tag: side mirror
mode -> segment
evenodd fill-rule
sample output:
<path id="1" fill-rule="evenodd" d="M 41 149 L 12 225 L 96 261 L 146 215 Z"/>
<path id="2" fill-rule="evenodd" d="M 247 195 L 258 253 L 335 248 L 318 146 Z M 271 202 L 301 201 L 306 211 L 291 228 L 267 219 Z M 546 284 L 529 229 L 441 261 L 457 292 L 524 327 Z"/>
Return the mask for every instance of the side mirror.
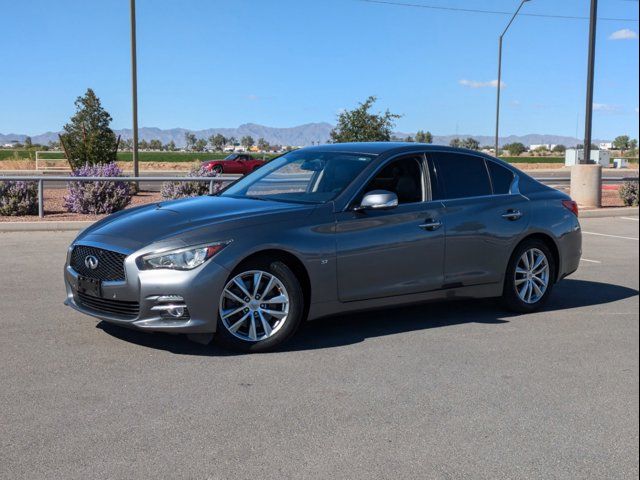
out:
<path id="1" fill-rule="evenodd" d="M 395 193 L 384 190 L 374 190 L 365 194 L 360 204 L 356 209 L 357 211 L 374 210 L 385 210 L 394 208 L 398 206 L 398 198 Z"/>

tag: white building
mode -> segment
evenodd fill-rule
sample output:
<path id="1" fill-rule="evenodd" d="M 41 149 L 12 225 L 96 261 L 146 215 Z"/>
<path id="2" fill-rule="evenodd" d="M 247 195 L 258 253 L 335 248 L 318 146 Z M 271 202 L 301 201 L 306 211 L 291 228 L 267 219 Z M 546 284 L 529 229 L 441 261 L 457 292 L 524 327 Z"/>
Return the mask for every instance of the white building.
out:
<path id="1" fill-rule="evenodd" d="M 599 149 L 602 150 L 611 150 L 613 147 L 612 142 L 602 142 L 598 144 Z"/>
<path id="2" fill-rule="evenodd" d="M 542 147 L 543 148 L 550 151 L 551 150 L 557 145 L 554 144 L 531 144 L 533 145 L 529 145 L 529 151 L 534 151 Z"/>

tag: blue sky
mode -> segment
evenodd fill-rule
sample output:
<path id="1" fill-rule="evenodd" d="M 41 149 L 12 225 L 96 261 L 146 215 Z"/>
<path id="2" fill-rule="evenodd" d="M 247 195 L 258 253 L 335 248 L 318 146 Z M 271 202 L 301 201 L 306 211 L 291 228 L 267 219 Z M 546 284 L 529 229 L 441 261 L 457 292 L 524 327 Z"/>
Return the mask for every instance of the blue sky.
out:
<path id="1" fill-rule="evenodd" d="M 502 15 L 463 13 L 368 3 L 360 0 L 138 0 L 139 126 L 199 128 L 230 127 L 249 122 L 281 127 L 319 121 L 334 122 L 337 113 L 374 94 L 379 97 L 378 108 L 404 114 L 397 124 L 398 131 L 430 130 L 436 134 L 492 134 L 494 126 L 495 85 L 482 86 L 496 79 L 497 37 L 509 18 Z M 92 86 L 112 115 L 114 128 L 131 127 L 128 0 L 93 2 L 77 0 L 0 0 L 3 19 L 0 88 L 0 132 L 33 134 L 60 129 L 73 112 L 73 99 Z M 516 19 L 504 40 L 502 134 L 548 133 L 583 136 L 588 21 L 523 16 Z M 638 137 L 638 21 L 600 21 L 598 26 L 594 126 L 594 137 L 609 138 L 624 133 Z M 532 0 L 523 7 L 523 13 L 588 16 L 589 0 Z M 519 0 L 403 0 L 409 3 L 513 12 Z M 638 19 L 637 0 L 599 0 L 599 16 Z"/>

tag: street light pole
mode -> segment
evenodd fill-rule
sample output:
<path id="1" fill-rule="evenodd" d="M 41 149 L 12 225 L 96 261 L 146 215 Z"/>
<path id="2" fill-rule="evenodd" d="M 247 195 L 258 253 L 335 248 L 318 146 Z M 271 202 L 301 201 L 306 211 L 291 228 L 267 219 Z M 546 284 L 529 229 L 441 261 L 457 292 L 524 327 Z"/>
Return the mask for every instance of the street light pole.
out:
<path id="1" fill-rule="evenodd" d="M 590 164 L 591 156 L 592 130 L 593 94 L 594 78 L 595 56 L 597 4 L 597 0 L 591 0 L 590 16 L 589 37 L 587 84 L 585 122 L 584 151 L 584 159 L 578 163 Z"/>
<path id="2" fill-rule="evenodd" d="M 132 101 L 133 122 L 132 131 L 133 150 L 132 152 L 134 176 L 139 177 L 138 150 L 138 129 L 137 94 L 137 68 L 136 45 L 136 23 L 135 0 L 130 0 L 131 39 L 131 49 Z"/>
<path id="3" fill-rule="evenodd" d="M 497 87 L 496 110 L 495 133 L 495 156 L 499 157 L 499 124 L 500 104 L 501 82 L 502 45 L 504 36 L 524 4 L 530 0 L 522 0 L 517 9 L 511 18 L 503 32 L 499 37 L 498 60 L 498 70 Z"/>

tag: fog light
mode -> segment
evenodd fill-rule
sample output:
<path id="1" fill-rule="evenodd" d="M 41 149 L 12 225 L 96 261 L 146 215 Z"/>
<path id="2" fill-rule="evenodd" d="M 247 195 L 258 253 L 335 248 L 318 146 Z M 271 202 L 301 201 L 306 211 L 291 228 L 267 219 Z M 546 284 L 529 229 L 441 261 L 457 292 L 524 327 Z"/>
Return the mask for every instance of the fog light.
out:
<path id="1" fill-rule="evenodd" d="M 189 320 L 189 312 L 182 296 L 176 295 L 164 295 L 160 296 L 147 297 L 148 300 L 154 300 L 156 304 L 150 308 L 153 311 L 159 312 L 161 317 L 167 319 L 172 319 Z"/>
<path id="2" fill-rule="evenodd" d="M 176 318 L 183 317 L 185 308 L 182 306 L 168 306 L 170 307 L 167 311 L 168 314 Z"/>

